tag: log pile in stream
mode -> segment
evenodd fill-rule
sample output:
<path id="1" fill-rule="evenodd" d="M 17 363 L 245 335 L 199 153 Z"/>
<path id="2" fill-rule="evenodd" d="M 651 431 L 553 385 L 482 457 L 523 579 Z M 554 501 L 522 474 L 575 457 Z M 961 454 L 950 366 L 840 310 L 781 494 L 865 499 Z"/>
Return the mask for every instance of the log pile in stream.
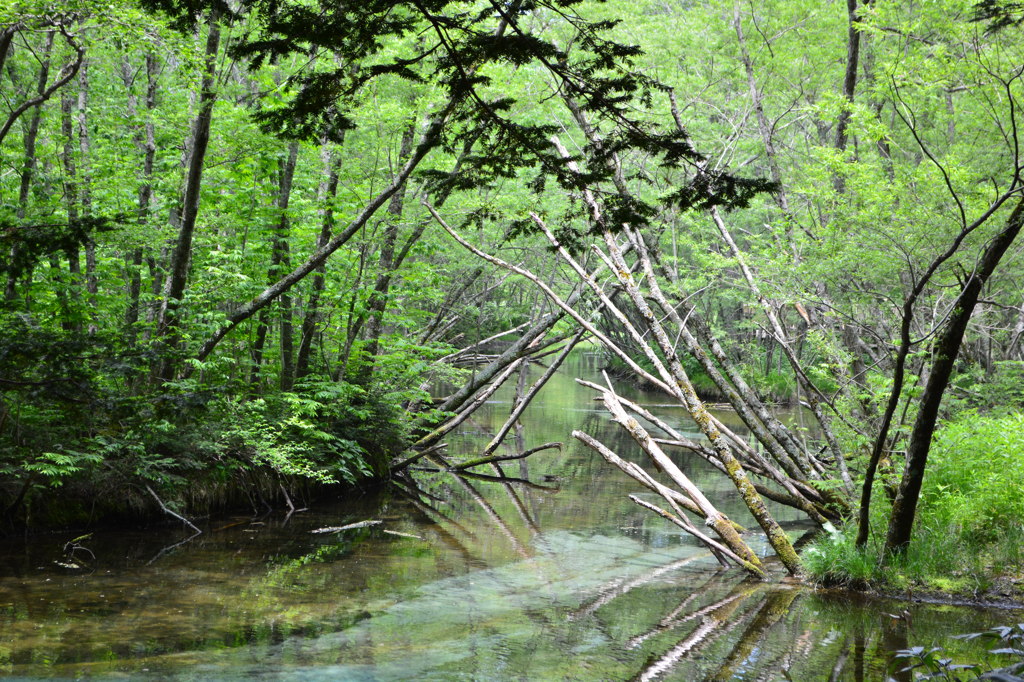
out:
<path id="1" fill-rule="evenodd" d="M 572 435 L 666 501 L 667 509 L 634 497 L 638 502 L 696 537 L 723 563 L 739 565 L 754 576 L 766 575 L 760 561 L 738 534 L 736 528 L 672 462 L 662 447 L 681 447 L 699 455 L 730 479 L 787 571 L 796 576 L 802 568 L 792 544 L 766 507 L 765 498 L 798 509 L 821 527 L 841 518 L 850 511 L 846 498 L 852 487 L 845 460 L 835 446 L 830 422 L 820 408 L 820 392 L 806 380 L 803 388 L 817 408 L 813 410 L 827 445 L 823 449 L 792 432 L 773 413 L 745 381 L 707 323 L 679 291 L 680 285 L 636 227 L 609 217 L 597 192 L 580 188 L 577 196 L 589 208 L 590 233 L 599 239 L 589 249 L 597 268 L 587 266 L 578 250 L 569 251 L 539 215 L 531 213 L 533 223 L 575 275 L 577 284 L 564 299 L 541 276 L 478 249 L 448 224 L 431 204 L 424 204 L 435 220 L 462 246 L 485 261 L 531 281 L 559 311 L 551 314 L 572 319 L 580 330 L 602 346 L 605 352 L 628 367 L 636 379 L 661 391 L 686 410 L 705 439 L 699 443 L 683 436 L 645 409 L 617 396 L 606 376 L 606 386 L 579 382 L 598 391 L 611 418 L 621 426 L 675 487 L 668 486 L 579 430 Z M 757 441 L 756 446 L 744 441 L 713 416 L 696 392 L 682 362 L 685 356 L 697 361 Z M 755 290 L 778 343 L 786 345 L 786 331 L 775 312 L 775 305 L 757 291 L 753 275 L 744 267 L 748 284 Z M 581 175 L 576 162 L 556 137 L 552 141 L 569 174 Z M 686 518 L 684 511 L 697 515 L 716 537 L 705 534 Z M 655 439 L 630 412 L 659 428 L 665 437 Z M 713 216 L 726 244 L 732 240 L 724 220 L 714 211 Z M 617 327 L 614 338 L 628 340 L 629 351 L 606 332 L 608 319 Z M 675 295 L 671 301 L 660 283 L 664 278 Z M 628 186 L 615 184 L 620 196 L 630 196 Z M 581 119 L 579 128 L 589 135 L 596 133 Z M 821 458 L 826 449 L 832 455 L 831 462 Z M 594 322 L 599 316 L 607 320 L 603 327 Z M 795 354 L 786 354 L 795 363 Z"/>

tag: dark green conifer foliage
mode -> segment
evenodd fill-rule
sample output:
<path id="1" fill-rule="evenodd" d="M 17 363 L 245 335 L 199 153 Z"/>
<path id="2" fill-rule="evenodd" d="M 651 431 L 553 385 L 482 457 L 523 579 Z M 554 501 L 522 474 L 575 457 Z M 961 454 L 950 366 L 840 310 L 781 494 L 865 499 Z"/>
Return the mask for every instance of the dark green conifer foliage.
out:
<path id="1" fill-rule="evenodd" d="M 987 31 L 991 33 L 1007 28 L 1018 26 L 1024 22 L 1024 2 L 1001 0 L 982 0 L 975 5 L 973 20 L 988 23 Z"/>
<path id="2" fill-rule="evenodd" d="M 577 0 L 505 3 L 494 0 L 484 7 L 448 0 L 397 3 L 384 0 L 351 3 L 323 0 L 313 3 L 288 0 L 247 0 L 229 12 L 219 0 L 147 0 L 148 4 L 169 13 L 181 27 L 202 10 L 219 10 L 245 25 L 247 31 L 231 48 L 233 56 L 246 58 L 253 68 L 293 55 L 309 57 L 311 65 L 285 82 L 283 102 L 263 107 L 253 115 L 264 129 L 286 138 L 312 140 L 332 138 L 360 124 L 349 115 L 354 96 L 373 79 L 389 73 L 414 82 L 433 82 L 445 90 L 451 112 L 434 112 L 439 128 L 435 144 L 456 153 L 468 134 L 476 140 L 475 151 L 464 157 L 460 174 L 423 170 L 434 193 L 483 188 L 527 172 L 534 175 L 533 187 L 541 192 L 550 176 L 564 189 L 575 190 L 612 178 L 611 155 L 633 152 L 648 155 L 663 166 L 690 168 L 691 181 L 661 199 L 681 209 L 745 207 L 754 195 L 774 189 L 770 180 L 741 178 L 725 172 L 707 170 L 704 157 L 695 149 L 685 131 L 662 131 L 636 112 L 650 106 L 665 87 L 633 67 L 641 48 L 608 38 L 617 21 L 588 21 L 576 12 Z M 589 144 L 582 155 L 590 162 L 583 173 L 568 172 L 566 161 L 554 153 L 550 139 L 559 129 L 556 125 L 528 123 L 516 119 L 516 100 L 508 96 L 486 94 L 491 83 L 485 68 L 489 63 L 541 67 L 602 134 L 600 145 Z M 538 11 L 557 16 L 576 33 L 569 47 L 561 47 L 548 36 L 532 33 L 525 18 Z M 645 224 L 656 208 L 640 201 L 623 199 L 610 204 L 615 223 Z M 333 61 L 312 59 L 319 55 L 333 55 Z"/>

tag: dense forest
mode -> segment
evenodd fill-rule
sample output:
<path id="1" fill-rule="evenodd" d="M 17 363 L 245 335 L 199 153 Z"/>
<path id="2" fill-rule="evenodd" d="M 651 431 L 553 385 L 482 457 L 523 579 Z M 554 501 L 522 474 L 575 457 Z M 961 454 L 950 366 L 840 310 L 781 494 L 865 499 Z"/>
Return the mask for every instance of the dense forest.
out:
<path id="1" fill-rule="evenodd" d="M 172 0 L 48 3 L 20 0 L 0 8 L 0 519 L 5 529 L 208 512 L 253 500 L 281 508 L 338 486 L 388 479 L 423 461 L 463 468 L 501 461 L 501 442 L 517 422 L 516 410 L 486 450 L 466 462 L 446 458 L 444 439 L 503 383 L 519 381 L 520 411 L 574 347 L 602 349 L 609 382 L 589 386 L 662 474 L 651 474 L 581 431 L 573 435 L 665 500 L 655 511 L 700 538 L 721 561 L 763 576 L 764 568 L 736 529 L 672 462 L 665 450 L 680 448 L 702 455 L 733 481 L 788 571 L 806 570 L 763 499 L 797 509 L 829 532 L 809 558 L 813 571 L 843 583 L 863 578 L 877 562 L 863 552 L 898 558 L 914 545 L 924 504 L 976 541 L 1008 546 L 1024 536 L 1024 511 L 1015 495 L 1024 464 L 1018 434 L 1024 400 L 1024 262 L 1018 237 L 1024 216 L 1019 124 L 1024 56 L 1019 3 L 978 0 L 830 2 L 581 2 L 574 0 L 363 2 Z M 654 386 L 685 407 L 705 438 L 696 443 L 615 392 L 619 381 Z M 807 431 L 783 424 L 772 410 L 779 403 L 802 405 L 816 425 Z M 709 402 L 734 409 L 752 435 L 736 435 L 707 410 Z M 530 363 L 548 369 L 539 382 L 524 385 Z"/>

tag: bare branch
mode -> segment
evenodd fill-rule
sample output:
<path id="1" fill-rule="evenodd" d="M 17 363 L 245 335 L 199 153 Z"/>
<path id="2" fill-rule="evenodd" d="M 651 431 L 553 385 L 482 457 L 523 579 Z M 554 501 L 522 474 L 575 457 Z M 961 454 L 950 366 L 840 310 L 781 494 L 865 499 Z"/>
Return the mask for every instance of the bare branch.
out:
<path id="1" fill-rule="evenodd" d="M 73 60 L 62 67 L 55 82 L 45 89 L 35 97 L 29 99 L 11 111 L 6 121 L 0 129 L 0 142 L 1 144 L 13 125 L 21 115 L 30 109 L 41 104 L 46 101 L 57 91 L 73 79 L 78 72 L 84 60 L 85 54 L 85 48 L 76 41 L 76 36 L 68 32 L 65 26 L 59 22 L 54 25 L 75 52 Z"/>

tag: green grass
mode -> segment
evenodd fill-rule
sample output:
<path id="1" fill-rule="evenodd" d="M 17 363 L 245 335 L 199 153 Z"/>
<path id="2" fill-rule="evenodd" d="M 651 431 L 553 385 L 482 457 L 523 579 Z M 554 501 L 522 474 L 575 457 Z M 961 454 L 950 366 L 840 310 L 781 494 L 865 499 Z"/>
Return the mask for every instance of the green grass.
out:
<path id="1" fill-rule="evenodd" d="M 863 550 L 854 547 L 856 528 L 854 524 L 819 539 L 804 551 L 803 558 L 810 577 L 824 584 L 873 587 L 885 590 L 923 589 L 974 595 L 986 592 L 1002 580 L 1024 578 L 1024 449 L 1024 413 L 985 418 L 970 412 L 959 415 L 955 421 L 944 424 L 935 436 L 910 546 L 905 556 L 882 563 L 880 554 L 890 513 L 883 492 L 876 490 L 871 538 Z M 1018 583 L 1014 598 L 1024 599 L 1024 583 Z"/>

